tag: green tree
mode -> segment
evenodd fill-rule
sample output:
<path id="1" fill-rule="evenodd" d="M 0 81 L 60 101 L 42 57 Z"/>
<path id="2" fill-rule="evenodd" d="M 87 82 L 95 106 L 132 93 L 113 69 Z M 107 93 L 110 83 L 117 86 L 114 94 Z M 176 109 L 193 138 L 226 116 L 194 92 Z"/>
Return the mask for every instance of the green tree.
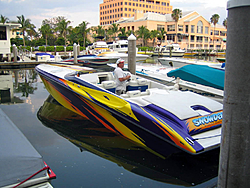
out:
<path id="1" fill-rule="evenodd" d="M 58 17 L 58 21 L 57 25 L 56 30 L 57 31 L 61 34 L 59 35 L 62 36 L 64 38 L 65 42 L 65 47 L 66 45 L 67 40 L 67 36 L 69 29 L 69 27 L 68 29 L 70 23 L 72 22 L 63 17 Z"/>
<path id="2" fill-rule="evenodd" d="M 34 37 L 37 33 L 35 29 L 36 28 L 34 24 L 30 24 L 29 28 L 27 30 L 28 37 L 29 35 L 30 37 L 31 42 L 33 39 L 33 35 Z"/>
<path id="3" fill-rule="evenodd" d="M 120 28 L 119 30 L 120 34 L 119 32 L 118 37 L 121 38 L 119 39 L 124 38 L 122 39 L 127 38 L 126 31 L 125 33 L 125 28 Z"/>
<path id="4" fill-rule="evenodd" d="M 119 30 L 118 26 L 119 28 L 119 24 L 111 23 L 113 24 L 109 27 L 109 31 L 110 29 L 112 36 L 113 34 L 113 39 L 115 40 L 117 36 L 116 34 L 117 34 Z"/>
<path id="5" fill-rule="evenodd" d="M 160 34 L 161 33 L 157 30 L 151 30 L 150 33 L 151 33 L 151 37 L 153 40 L 153 46 L 155 46 L 155 40 Z"/>
<path id="6" fill-rule="evenodd" d="M 224 19 L 223 23 L 223 27 L 224 25 L 227 30 L 227 19 L 228 18 Z"/>
<path id="7" fill-rule="evenodd" d="M 48 36 L 54 35 L 53 34 L 52 30 L 50 26 L 50 25 L 46 23 L 47 24 L 42 25 L 40 29 L 39 30 L 39 31 L 45 40 L 45 44 L 47 48 L 48 40 Z M 46 47 L 45 50 L 46 52 Z"/>
<path id="8" fill-rule="evenodd" d="M 92 28 L 92 31 L 96 32 L 96 34 L 94 34 L 93 33 L 92 38 L 93 36 L 96 41 L 96 37 L 100 37 L 105 36 L 105 29 L 103 29 L 103 27 L 99 25 L 100 26 L 98 26 L 94 28 Z"/>
<path id="9" fill-rule="evenodd" d="M 18 23 L 22 24 L 20 25 L 22 26 L 18 29 L 23 33 L 23 43 L 25 47 L 25 34 L 28 29 L 30 29 L 31 25 L 30 21 L 31 23 L 31 20 L 29 19 L 25 19 L 24 15 L 20 15 L 22 16 L 17 16 L 18 20 Z"/>
<path id="10" fill-rule="evenodd" d="M 178 26 L 177 28 L 179 19 L 180 18 L 182 17 L 182 11 L 179 9 L 174 9 L 172 12 L 171 16 L 176 23 L 175 28 L 176 33 L 175 40 L 176 44 L 177 42 L 177 34 Z"/>
<path id="11" fill-rule="evenodd" d="M 137 28 L 139 29 L 135 31 L 137 32 L 135 32 L 137 36 L 137 38 L 142 38 L 143 42 L 142 46 L 143 45 L 144 47 L 148 38 L 149 40 L 150 36 L 150 31 L 145 27 L 147 26 L 143 26 L 143 25 Z"/>
<path id="12" fill-rule="evenodd" d="M 213 39 L 213 46 L 214 48 L 215 34 L 215 27 L 219 20 L 220 16 L 217 14 L 213 14 L 211 18 L 210 19 L 211 22 L 214 26 Z"/>
<path id="13" fill-rule="evenodd" d="M 1 15 L 1 19 L 0 23 L 4 24 L 9 22 L 9 18 L 5 17 L 6 16 Z"/>
<path id="14" fill-rule="evenodd" d="M 90 28 L 87 28 L 87 25 L 91 23 L 88 23 L 90 22 L 84 21 L 80 24 L 79 23 L 79 27 L 78 30 L 81 35 L 82 33 L 83 39 L 83 46 L 86 47 L 86 42 L 87 34 L 90 30 Z"/>

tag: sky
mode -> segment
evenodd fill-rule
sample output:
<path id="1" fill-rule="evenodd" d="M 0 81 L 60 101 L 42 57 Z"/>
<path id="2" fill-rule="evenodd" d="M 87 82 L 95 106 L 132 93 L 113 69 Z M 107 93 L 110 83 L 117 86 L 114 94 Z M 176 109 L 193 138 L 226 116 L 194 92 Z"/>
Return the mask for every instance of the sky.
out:
<path id="1" fill-rule="evenodd" d="M 36 26 L 36 29 L 40 28 L 41 24 L 44 19 L 49 19 L 54 17 L 63 16 L 68 20 L 70 20 L 73 27 L 77 26 L 84 21 L 91 23 L 87 26 L 97 26 L 99 23 L 99 6 L 104 0 L 0 0 L 0 8 L 1 6 L 0 14 L 12 20 L 17 21 L 17 16 L 24 15 L 25 19 L 30 19 L 32 23 Z M 170 5 L 172 5 L 173 9 L 177 8 L 183 11 L 196 11 L 207 20 L 210 21 L 211 16 L 214 14 L 219 14 L 220 16 L 219 23 L 217 23 L 222 25 L 223 21 L 227 16 L 227 12 L 226 8 L 227 4 L 227 0 L 170 0 Z"/>

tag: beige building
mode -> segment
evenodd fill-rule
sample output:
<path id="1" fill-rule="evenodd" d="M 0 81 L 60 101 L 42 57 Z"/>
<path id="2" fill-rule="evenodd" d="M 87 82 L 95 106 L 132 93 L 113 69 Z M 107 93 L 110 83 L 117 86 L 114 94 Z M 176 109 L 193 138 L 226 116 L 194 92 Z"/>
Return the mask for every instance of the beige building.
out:
<path id="1" fill-rule="evenodd" d="M 112 24 L 113 23 L 117 22 L 120 18 L 125 17 L 129 18 L 135 16 L 135 12 L 138 11 L 145 13 L 149 12 L 161 14 L 167 14 L 172 12 L 172 6 L 170 6 L 170 0 L 132 0 L 134 1 L 128 0 L 104 0 L 102 1 L 104 2 L 99 5 L 100 19 L 100 25 Z"/>
<path id="2" fill-rule="evenodd" d="M 177 23 L 178 27 L 176 32 L 176 23 L 172 18 L 171 14 L 166 14 L 164 15 L 156 13 L 149 12 L 147 13 L 135 12 L 134 17 L 128 18 L 122 18 L 115 24 L 119 24 L 119 28 L 125 28 L 125 31 L 133 30 L 134 31 L 138 30 L 141 25 L 146 26 L 150 30 L 159 30 L 164 29 L 167 33 L 162 41 L 163 45 L 174 43 L 178 43 L 182 48 L 189 49 L 226 49 L 226 33 L 227 29 L 222 25 L 216 24 L 216 27 L 208 21 L 202 16 L 195 11 L 188 11 L 186 12 L 182 12 L 182 16 Z M 110 24 L 103 27 L 106 29 L 110 28 Z M 139 38 L 136 44 L 140 44 L 141 40 Z M 152 45 L 152 41 L 147 44 Z M 176 39 L 176 34 L 177 32 L 177 42 Z M 215 35 L 212 34 L 215 33 Z"/>

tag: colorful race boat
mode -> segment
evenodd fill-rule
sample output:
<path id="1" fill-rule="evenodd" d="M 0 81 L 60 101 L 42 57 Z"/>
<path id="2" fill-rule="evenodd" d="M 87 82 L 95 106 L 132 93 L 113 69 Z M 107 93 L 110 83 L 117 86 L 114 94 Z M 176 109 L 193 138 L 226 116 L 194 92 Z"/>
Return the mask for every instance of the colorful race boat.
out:
<path id="1" fill-rule="evenodd" d="M 112 71 L 108 71 L 104 72 L 90 68 L 70 65 L 59 65 L 39 64 L 36 68 L 47 89 L 56 100 L 65 107 L 74 112 L 92 121 L 103 125 L 110 130 L 130 140 L 148 148 L 161 155 L 166 156 L 170 153 L 184 151 L 193 154 L 197 154 L 219 147 L 221 138 L 222 110 L 222 104 L 213 100 L 191 92 L 184 92 L 177 90 L 178 86 L 169 87 L 162 84 L 133 75 L 127 85 L 127 93 L 120 96 L 115 94 L 115 84 Z"/>

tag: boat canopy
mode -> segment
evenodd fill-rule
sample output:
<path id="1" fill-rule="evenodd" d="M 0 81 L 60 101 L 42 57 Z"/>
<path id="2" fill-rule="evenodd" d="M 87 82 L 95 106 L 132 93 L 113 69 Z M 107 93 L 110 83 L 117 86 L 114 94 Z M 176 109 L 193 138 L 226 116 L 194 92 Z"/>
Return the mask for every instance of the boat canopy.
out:
<path id="1" fill-rule="evenodd" d="M 45 166 L 43 160 L 41 156 L 22 133 L 16 126 L 0 108 L 0 162 L 0 187 L 11 185 L 18 183 L 26 179 L 40 170 Z M 46 177 L 45 173 L 40 173 L 35 176 L 35 178 Z"/>
<path id="2" fill-rule="evenodd" d="M 182 79 L 183 80 L 192 82 L 212 87 L 223 90 L 224 88 L 224 83 L 225 71 L 218 69 L 213 68 L 206 65 L 197 65 L 191 64 L 193 65 L 187 65 L 177 69 L 173 70 L 166 74 L 170 77 L 178 77 Z"/>

